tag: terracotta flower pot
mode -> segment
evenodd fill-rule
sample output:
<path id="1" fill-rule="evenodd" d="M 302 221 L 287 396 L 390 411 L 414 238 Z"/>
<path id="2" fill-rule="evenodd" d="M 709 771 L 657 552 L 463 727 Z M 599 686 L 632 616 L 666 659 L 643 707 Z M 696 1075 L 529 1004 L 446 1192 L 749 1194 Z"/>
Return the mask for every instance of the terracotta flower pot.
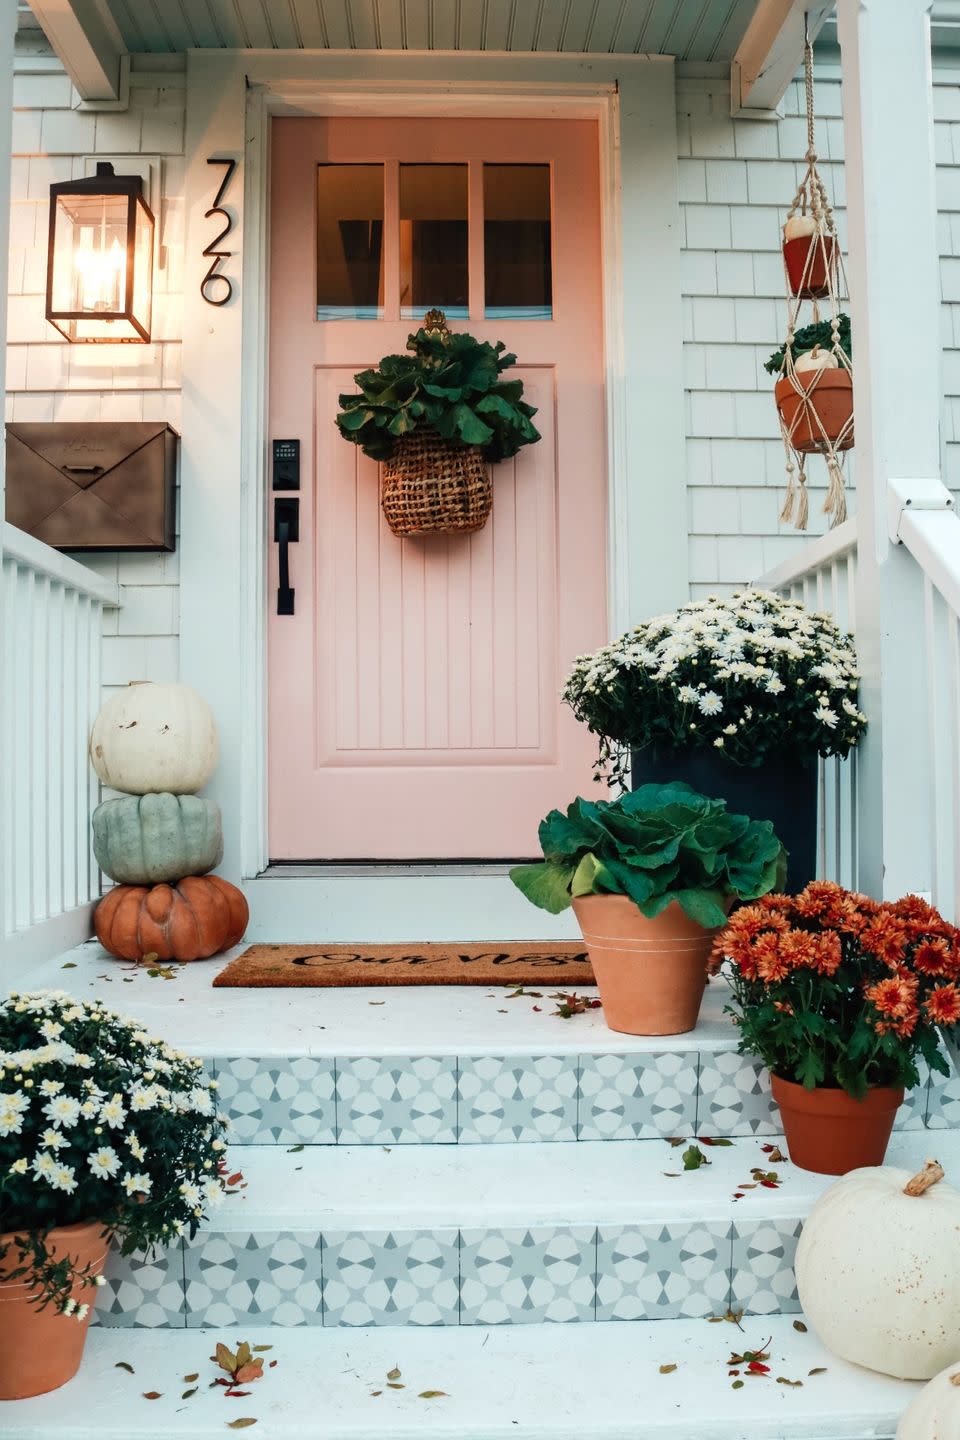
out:
<path id="1" fill-rule="evenodd" d="M 836 267 L 835 241 L 831 236 L 820 237 L 814 235 L 794 237 L 783 242 L 783 254 L 792 294 L 800 298 L 821 298 L 829 294 L 829 279 Z"/>
<path id="2" fill-rule="evenodd" d="M 839 367 L 835 369 L 812 370 L 778 379 L 775 389 L 776 403 L 792 446 L 799 453 L 822 452 L 825 447 L 825 436 L 840 452 L 852 448 L 854 443 L 852 377 L 847 369 Z M 796 387 L 802 385 L 802 393 Z"/>
<path id="3" fill-rule="evenodd" d="M 897 1110 L 905 1097 L 903 1087 L 877 1087 L 870 1089 L 861 1101 L 836 1088 L 818 1087 L 812 1090 L 774 1075 L 771 1079 L 772 1095 L 780 1108 L 790 1159 L 801 1168 L 821 1174 L 841 1175 L 858 1168 L 880 1166 L 883 1162 Z"/>
<path id="4" fill-rule="evenodd" d="M 600 991 L 604 1017 L 610 1029 L 627 1034 L 666 1035 L 688 1032 L 696 1026 L 706 981 L 707 966 L 715 930 L 703 928 L 688 918 L 677 902 L 669 905 L 655 920 L 647 919 L 629 898 L 616 895 L 588 895 L 573 900 L 573 908 L 580 925 Z"/>
<path id="5" fill-rule="evenodd" d="M 71 1293 L 77 1305 L 89 1304 L 90 1310 L 83 1320 L 60 1313 L 52 1303 L 39 1312 L 36 1308 L 36 1287 L 25 1280 L 11 1281 L 2 1277 L 20 1265 L 19 1250 L 9 1251 L 0 1269 L 0 1400 L 14 1400 L 42 1394 L 62 1386 L 78 1372 L 97 1291 L 97 1287 L 80 1282 Z M 70 1256 L 81 1271 L 89 1265 L 91 1275 L 101 1274 L 109 1247 L 101 1221 L 92 1221 L 52 1230 L 47 1244 L 55 1259 Z M 12 1239 L 15 1232 L 0 1236 L 0 1246 Z"/>

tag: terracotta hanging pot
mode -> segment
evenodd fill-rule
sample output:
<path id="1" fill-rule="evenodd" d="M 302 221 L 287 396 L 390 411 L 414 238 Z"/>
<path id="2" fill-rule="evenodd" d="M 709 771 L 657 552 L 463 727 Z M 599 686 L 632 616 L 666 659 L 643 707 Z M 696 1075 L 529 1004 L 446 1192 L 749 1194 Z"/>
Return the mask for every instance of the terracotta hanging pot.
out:
<path id="1" fill-rule="evenodd" d="M 853 386 L 851 373 L 842 366 L 830 369 L 813 369 L 782 376 L 776 383 L 775 392 L 776 403 L 790 444 L 797 453 L 823 452 L 829 444 L 837 451 L 846 451 L 854 446 L 853 414 Z"/>
<path id="2" fill-rule="evenodd" d="M 707 977 L 707 967 L 715 932 L 693 922 L 675 901 L 654 919 L 648 919 L 627 896 L 595 894 L 572 899 L 572 904 L 585 941 L 600 991 L 604 1019 L 611 1030 L 640 1035 L 667 1035 L 688 1032 L 696 1026 Z"/>
<path id="3" fill-rule="evenodd" d="M 13 1248 L 0 1264 L 0 1400 L 14 1400 L 42 1394 L 62 1386 L 75 1375 L 80 1365 L 97 1290 L 95 1286 L 78 1282 L 71 1295 L 77 1306 L 87 1305 L 91 1308 L 82 1320 L 61 1313 L 52 1303 L 37 1311 L 37 1287 L 28 1281 L 4 1279 L 4 1274 L 20 1266 L 19 1252 Z M 101 1274 L 109 1247 L 101 1221 L 92 1221 L 51 1230 L 46 1243 L 55 1260 L 69 1256 L 80 1271 L 90 1267 L 90 1276 Z M 12 1241 L 16 1233 L 0 1235 L 0 1246 Z"/>
<path id="4" fill-rule="evenodd" d="M 794 297 L 806 299 L 825 298 L 830 292 L 830 281 L 835 276 L 837 260 L 835 239 L 831 236 L 822 236 L 818 233 L 790 234 L 788 221 L 782 248 L 784 260 L 791 291 Z"/>
<path id="5" fill-rule="evenodd" d="M 873 1087 L 860 1101 L 838 1088 L 816 1087 L 812 1090 L 772 1074 L 771 1083 L 773 1097 L 779 1106 L 791 1162 L 803 1169 L 822 1174 L 841 1175 L 858 1168 L 882 1165 L 897 1111 L 904 1098 L 903 1087 Z"/>

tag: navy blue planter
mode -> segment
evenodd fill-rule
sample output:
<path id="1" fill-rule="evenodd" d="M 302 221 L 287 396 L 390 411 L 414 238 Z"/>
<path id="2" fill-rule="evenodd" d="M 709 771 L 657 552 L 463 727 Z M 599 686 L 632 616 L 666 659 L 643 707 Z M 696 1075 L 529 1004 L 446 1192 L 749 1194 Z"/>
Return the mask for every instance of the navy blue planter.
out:
<path id="1" fill-rule="evenodd" d="M 795 894 L 816 877 L 818 780 L 816 757 L 770 756 L 757 768 L 735 766 L 714 751 L 702 749 L 664 754 L 646 750 L 631 752 L 632 788 L 645 784 L 682 781 L 706 796 L 725 799 L 729 811 L 758 820 L 769 819 L 789 854 L 786 892 Z"/>

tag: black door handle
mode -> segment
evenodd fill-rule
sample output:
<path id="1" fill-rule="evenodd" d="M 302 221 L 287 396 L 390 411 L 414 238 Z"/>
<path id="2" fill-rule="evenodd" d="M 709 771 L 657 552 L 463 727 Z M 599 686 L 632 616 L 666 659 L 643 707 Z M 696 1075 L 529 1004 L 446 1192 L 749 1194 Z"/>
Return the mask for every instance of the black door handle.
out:
<path id="1" fill-rule="evenodd" d="M 277 615 L 293 615 L 295 611 L 295 590 L 290 584 L 289 555 L 289 544 L 299 540 L 299 499 L 278 496 L 274 503 L 274 541 L 279 544 L 279 582 L 277 594 Z"/>

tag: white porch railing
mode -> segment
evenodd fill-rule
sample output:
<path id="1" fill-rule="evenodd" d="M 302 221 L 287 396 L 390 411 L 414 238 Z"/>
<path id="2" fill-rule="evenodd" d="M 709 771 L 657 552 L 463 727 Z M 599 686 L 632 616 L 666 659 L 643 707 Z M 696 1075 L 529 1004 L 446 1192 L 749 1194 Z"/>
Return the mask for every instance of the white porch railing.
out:
<path id="1" fill-rule="evenodd" d="M 827 534 L 805 544 L 796 555 L 756 581 L 757 587 L 775 591 L 803 603 L 809 610 L 830 613 L 843 630 L 856 633 L 856 595 L 857 545 L 855 520 L 851 519 Z M 857 831 L 856 753 L 846 760 L 830 758 L 819 762 L 817 874 L 851 888 L 856 888 L 858 868 Z"/>
<path id="2" fill-rule="evenodd" d="M 88 733 L 100 703 L 102 612 L 119 604 L 118 586 L 5 522 L 2 533 L 2 624 L 0 628 L 0 893 L 0 950 L 8 978 L 17 981 L 19 968 L 89 937 L 91 908 L 98 894 L 98 874 L 91 851 L 90 818 L 98 790 L 87 756 Z"/>

